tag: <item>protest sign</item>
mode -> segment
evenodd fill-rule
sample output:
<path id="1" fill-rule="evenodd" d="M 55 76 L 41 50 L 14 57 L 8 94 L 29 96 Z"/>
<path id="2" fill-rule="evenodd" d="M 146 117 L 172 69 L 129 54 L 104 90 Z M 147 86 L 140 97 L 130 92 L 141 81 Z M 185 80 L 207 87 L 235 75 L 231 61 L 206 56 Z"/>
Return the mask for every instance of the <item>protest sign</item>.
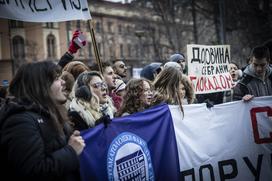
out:
<path id="1" fill-rule="evenodd" d="M 230 90 L 232 86 L 232 79 L 230 73 L 228 72 L 229 68 L 228 67 L 231 60 L 230 57 L 230 45 L 218 45 L 214 46 L 198 45 L 191 44 L 187 46 L 188 68 L 188 75 L 193 84 L 194 88 L 196 94 L 202 94 Z"/>

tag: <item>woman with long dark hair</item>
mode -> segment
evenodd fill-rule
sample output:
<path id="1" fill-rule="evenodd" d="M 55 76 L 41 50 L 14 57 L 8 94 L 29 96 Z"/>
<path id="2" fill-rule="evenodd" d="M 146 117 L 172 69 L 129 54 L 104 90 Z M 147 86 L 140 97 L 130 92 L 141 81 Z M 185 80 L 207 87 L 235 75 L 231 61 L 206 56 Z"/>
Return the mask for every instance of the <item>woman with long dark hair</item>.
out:
<path id="1" fill-rule="evenodd" d="M 63 80 L 59 78 L 61 71 L 60 67 L 52 62 L 45 61 L 43 62 L 29 63 L 20 67 L 10 84 L 9 91 L 10 95 L 14 97 L 12 100 L 8 100 L 5 105 L 1 108 L 0 119 L 1 169 L 1 173 L 5 175 L 10 180 L 44 180 L 48 181 L 53 180 L 80 180 L 79 173 L 79 161 L 78 157 L 81 153 L 85 145 L 84 141 L 77 130 L 73 132 L 70 126 L 66 110 L 63 105 L 67 101 L 63 91 L 65 88 Z"/>

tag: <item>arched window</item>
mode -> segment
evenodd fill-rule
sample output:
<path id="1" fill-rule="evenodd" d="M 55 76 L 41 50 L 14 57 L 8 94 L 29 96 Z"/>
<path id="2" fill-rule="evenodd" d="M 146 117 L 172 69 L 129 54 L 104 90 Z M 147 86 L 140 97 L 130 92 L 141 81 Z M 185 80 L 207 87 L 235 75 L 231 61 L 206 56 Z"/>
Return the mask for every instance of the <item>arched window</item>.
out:
<path id="1" fill-rule="evenodd" d="M 123 44 L 120 44 L 120 56 L 123 57 L 124 57 L 124 49 L 123 51 L 124 47 L 123 49 Z"/>
<path id="2" fill-rule="evenodd" d="M 56 39 L 54 35 L 50 34 L 47 36 L 47 52 L 48 58 L 56 58 Z"/>
<path id="3" fill-rule="evenodd" d="M 18 59 L 25 58 L 25 46 L 24 39 L 20 36 L 15 36 L 12 40 L 13 54 L 14 58 Z"/>
<path id="4" fill-rule="evenodd" d="M 131 44 L 129 44 L 127 45 L 128 53 L 128 57 L 131 57 L 132 55 L 132 49 Z"/>
<path id="5" fill-rule="evenodd" d="M 94 27 L 96 27 L 96 31 L 97 33 L 101 33 L 101 26 L 100 22 L 96 22 L 96 26 Z"/>

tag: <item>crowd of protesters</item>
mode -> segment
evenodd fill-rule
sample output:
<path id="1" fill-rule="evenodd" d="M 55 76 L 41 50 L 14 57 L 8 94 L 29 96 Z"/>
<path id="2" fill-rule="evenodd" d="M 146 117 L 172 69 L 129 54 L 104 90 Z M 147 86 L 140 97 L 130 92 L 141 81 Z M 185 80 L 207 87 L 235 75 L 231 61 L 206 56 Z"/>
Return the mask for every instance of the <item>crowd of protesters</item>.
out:
<path id="1" fill-rule="evenodd" d="M 124 116 L 142 111 L 152 106 L 163 103 L 179 105 L 184 117 L 183 105 L 206 102 L 208 107 L 221 103 L 239 100 L 249 101 L 255 97 L 272 95 L 271 40 L 252 49 L 250 61 L 243 72 L 236 63 L 232 62 L 229 70 L 233 80 L 233 88 L 229 91 L 195 96 L 192 84 L 187 76 L 187 68 L 185 54 L 177 53 L 169 57 L 169 62 L 163 64 L 159 62 L 153 62 L 143 67 L 139 78 L 133 78 L 128 80 L 125 60 L 117 60 L 113 62 L 101 62 L 102 70 L 98 64 L 88 66 L 81 62 L 73 60 L 75 54 L 81 48 L 73 41 L 81 32 L 75 31 L 69 49 L 62 57 L 58 64 L 48 61 L 29 63 L 20 67 L 10 84 L 1 90 L 0 134 L 1 154 L 1 165 L 5 165 L 2 173 L 12 180 L 18 179 L 35 180 L 79 180 L 79 157 L 85 145 L 84 141 L 78 132 L 93 127 L 99 124 L 110 124 L 110 120 L 115 117 Z M 83 47 L 87 43 L 83 41 Z"/>

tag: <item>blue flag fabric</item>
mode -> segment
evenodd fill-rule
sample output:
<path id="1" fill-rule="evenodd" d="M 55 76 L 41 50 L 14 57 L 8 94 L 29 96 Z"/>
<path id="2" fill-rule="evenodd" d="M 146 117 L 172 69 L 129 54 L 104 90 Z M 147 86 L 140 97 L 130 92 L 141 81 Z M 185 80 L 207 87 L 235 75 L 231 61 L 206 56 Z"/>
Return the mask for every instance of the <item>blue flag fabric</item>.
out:
<path id="1" fill-rule="evenodd" d="M 178 180 L 179 172 L 179 166 L 177 148 L 174 129 L 171 114 L 167 104 L 162 104 L 142 112 L 119 118 L 113 119 L 111 123 L 106 127 L 102 124 L 82 132 L 81 134 L 85 140 L 86 146 L 80 157 L 80 168 L 81 178 L 83 181 L 98 180 L 167 180 L 173 181 Z"/>

